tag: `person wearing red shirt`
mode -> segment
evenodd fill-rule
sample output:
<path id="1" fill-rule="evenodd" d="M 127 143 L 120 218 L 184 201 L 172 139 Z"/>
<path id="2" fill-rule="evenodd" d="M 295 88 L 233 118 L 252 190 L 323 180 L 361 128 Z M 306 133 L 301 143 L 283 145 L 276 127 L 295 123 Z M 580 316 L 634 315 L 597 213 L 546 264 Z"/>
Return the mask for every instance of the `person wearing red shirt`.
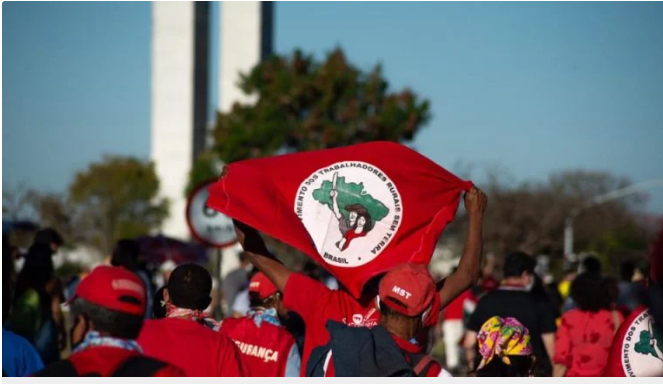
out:
<path id="1" fill-rule="evenodd" d="M 109 376 L 156 377 L 164 377 L 168 376 L 183 377 L 184 373 L 180 369 L 165 362 L 144 356 L 141 348 L 135 340 L 142 326 L 146 300 L 146 292 L 141 280 L 131 272 L 118 267 L 102 266 L 96 268 L 85 278 L 81 281 L 69 302 L 74 322 L 71 332 L 73 352 L 69 358 L 49 366 L 34 375 L 41 377 Z"/>
<path id="2" fill-rule="evenodd" d="M 366 283 L 363 296 L 357 299 L 344 289 L 330 290 L 321 283 L 300 274 L 292 272 L 271 255 L 257 231 L 244 223 L 234 220 L 236 232 L 241 245 L 250 261 L 271 280 L 284 295 L 284 305 L 301 316 L 306 326 L 306 331 L 302 361 L 302 376 L 311 352 L 315 347 L 327 344 L 329 340 L 329 334 L 325 326 L 327 320 L 332 320 L 356 327 L 372 327 L 378 324 L 380 315 L 376 303 L 378 277 Z M 436 288 L 438 293 L 427 321 L 427 327 L 438 322 L 440 310 L 476 282 L 480 274 L 481 256 L 483 243 L 482 236 L 483 214 L 487 204 L 487 198 L 481 190 L 473 187 L 465 196 L 465 207 L 469 217 L 469 227 L 461 260 L 457 271 L 438 284 Z"/>
<path id="3" fill-rule="evenodd" d="M 157 320 L 146 320 L 137 341 L 148 355 L 181 367 L 188 376 L 194 377 L 245 376 L 245 370 L 242 363 L 239 349 L 232 340 L 218 332 L 219 326 L 217 322 L 207 316 L 204 311 L 211 301 L 212 280 L 210 275 L 205 268 L 194 264 L 187 264 L 177 267 L 171 274 L 164 295 L 166 303 L 166 318 Z"/>
<path id="4" fill-rule="evenodd" d="M 405 263 L 397 266 L 388 272 L 380 282 L 377 302 L 380 315 L 380 324 L 370 329 L 354 327 L 332 321 L 327 322 L 327 328 L 332 336 L 329 345 L 316 348 L 312 353 L 306 369 L 307 376 L 323 376 L 327 377 L 342 376 L 413 376 L 438 377 L 442 371 L 440 364 L 428 356 L 423 349 L 414 339 L 424 325 L 433 308 L 436 293 L 435 284 L 426 267 L 418 264 Z"/>
<path id="5" fill-rule="evenodd" d="M 460 344 L 465 332 L 464 320 L 466 313 L 471 314 L 476 306 L 477 300 L 469 288 L 449 304 L 443 311 L 443 324 L 442 324 L 445 349 L 446 368 L 453 372 L 459 368 L 460 362 L 460 356 L 462 348 Z"/>
<path id="6" fill-rule="evenodd" d="M 282 303 L 281 295 L 275 285 L 262 273 L 257 273 L 251 280 L 249 286 L 250 310 L 246 317 L 225 319 L 221 324 L 220 333 L 228 336 L 239 346 L 248 375 L 258 377 L 288 377 L 299 376 L 301 367 L 301 358 L 294 338 L 281 324 L 280 318 L 286 318 L 288 314 Z"/>
<path id="7" fill-rule="evenodd" d="M 610 297 L 605 293 L 607 285 L 604 279 L 599 275 L 585 272 L 579 275 L 573 282 L 571 288 L 571 297 L 577 307 L 563 314 L 556 334 L 553 374 L 557 377 L 596 377 L 601 375 L 608 361 L 608 354 L 614 335 L 624 318 L 617 310 L 612 310 Z"/>

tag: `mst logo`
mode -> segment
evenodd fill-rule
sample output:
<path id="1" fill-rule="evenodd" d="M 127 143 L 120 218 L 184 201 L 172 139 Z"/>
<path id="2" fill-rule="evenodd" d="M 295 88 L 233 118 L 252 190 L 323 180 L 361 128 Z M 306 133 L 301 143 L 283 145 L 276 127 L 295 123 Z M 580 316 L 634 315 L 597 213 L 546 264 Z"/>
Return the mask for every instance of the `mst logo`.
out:
<path id="1" fill-rule="evenodd" d="M 655 376 L 663 370 L 663 333 L 660 328 L 653 328 L 653 318 L 648 309 L 640 314 L 630 325 L 622 343 L 622 366 L 627 376 L 636 377 L 640 377 Z"/>
<path id="2" fill-rule="evenodd" d="M 361 162 L 347 161 L 334 164 L 316 171 L 300 185 L 295 200 L 294 209 L 310 235 L 319 253 L 328 264 L 343 267 L 356 267 L 367 263 L 374 259 L 386 248 L 397 232 L 402 221 L 403 211 L 401 197 L 396 186 L 383 171 L 371 164 Z"/>
<path id="3" fill-rule="evenodd" d="M 391 291 L 406 299 L 408 299 L 410 298 L 412 294 L 405 290 L 395 285 Z"/>

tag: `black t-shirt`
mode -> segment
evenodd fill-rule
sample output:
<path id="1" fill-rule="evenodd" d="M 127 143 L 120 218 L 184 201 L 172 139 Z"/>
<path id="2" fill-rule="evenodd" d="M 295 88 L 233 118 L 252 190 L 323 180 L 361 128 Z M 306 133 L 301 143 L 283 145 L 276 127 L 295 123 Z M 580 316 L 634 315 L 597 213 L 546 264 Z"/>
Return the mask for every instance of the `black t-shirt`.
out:
<path id="1" fill-rule="evenodd" d="M 552 372 L 550 361 L 542 341 L 541 334 L 556 333 L 555 318 L 548 304 L 544 300 L 539 300 L 529 292 L 521 290 L 498 289 L 488 293 L 479 301 L 475 310 L 469 319 L 468 329 L 478 333 L 484 323 L 493 316 L 506 317 L 514 317 L 528 329 L 530 334 L 532 347 L 537 360 L 537 368 L 535 372 L 537 376 L 550 376 Z"/>

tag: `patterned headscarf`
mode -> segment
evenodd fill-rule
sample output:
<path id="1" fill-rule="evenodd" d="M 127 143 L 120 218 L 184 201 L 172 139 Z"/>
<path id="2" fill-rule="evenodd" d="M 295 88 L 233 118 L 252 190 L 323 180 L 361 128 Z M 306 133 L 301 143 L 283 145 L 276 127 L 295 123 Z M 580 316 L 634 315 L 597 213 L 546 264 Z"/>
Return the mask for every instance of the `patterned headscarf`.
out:
<path id="1" fill-rule="evenodd" d="M 528 329 L 521 324 L 518 320 L 512 317 L 502 318 L 495 315 L 484 323 L 478 335 L 479 354 L 483 357 L 477 369 L 478 371 L 490 363 L 494 357 L 499 358 L 504 364 L 508 365 L 512 364 L 508 356 L 527 356 L 533 353 L 530 343 L 530 337 Z"/>
<path id="2" fill-rule="evenodd" d="M 209 317 L 204 311 L 200 310 L 196 310 L 176 307 L 176 306 L 169 302 L 166 302 L 166 318 L 186 318 L 197 322 L 215 331 L 219 331 L 220 325 L 217 321 Z"/>

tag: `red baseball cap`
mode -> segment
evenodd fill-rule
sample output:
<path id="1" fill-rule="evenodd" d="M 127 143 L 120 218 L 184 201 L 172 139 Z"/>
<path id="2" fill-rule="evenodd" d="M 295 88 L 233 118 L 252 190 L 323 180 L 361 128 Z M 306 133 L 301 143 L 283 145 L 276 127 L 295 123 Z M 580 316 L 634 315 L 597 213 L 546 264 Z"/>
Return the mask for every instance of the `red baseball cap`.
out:
<path id="1" fill-rule="evenodd" d="M 146 294 L 144 285 L 140 278 L 131 272 L 121 267 L 105 266 L 98 266 L 78 284 L 74 294 L 68 301 L 70 304 L 77 296 L 89 302 L 111 310 L 137 315 L 144 315 L 146 303 Z"/>
<path id="2" fill-rule="evenodd" d="M 408 316 L 415 316 L 421 314 L 429 308 L 432 304 L 436 293 L 435 284 L 430 274 L 424 265 L 409 263 L 405 263 L 397 266 L 388 272 L 382 279 L 379 286 L 379 294 L 381 303 L 398 312 Z"/>
<path id="3" fill-rule="evenodd" d="M 278 292 L 278 288 L 261 272 L 258 272 L 251 280 L 249 286 L 249 293 L 257 293 L 260 299 L 263 300 L 273 295 Z"/>

